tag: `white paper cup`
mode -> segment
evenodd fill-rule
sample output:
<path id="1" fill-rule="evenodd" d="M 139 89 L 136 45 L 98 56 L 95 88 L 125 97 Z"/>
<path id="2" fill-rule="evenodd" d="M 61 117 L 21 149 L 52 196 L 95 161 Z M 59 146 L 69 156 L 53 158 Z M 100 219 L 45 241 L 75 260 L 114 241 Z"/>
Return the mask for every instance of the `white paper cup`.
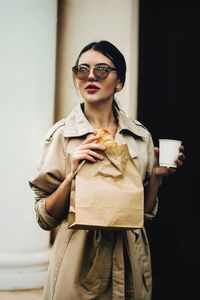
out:
<path id="1" fill-rule="evenodd" d="M 177 166 L 175 162 L 175 160 L 177 160 L 179 153 L 179 148 L 182 142 L 183 141 L 178 140 L 168 139 L 159 139 L 159 165 L 162 166 L 167 167 L 171 167 L 176 168 Z"/>

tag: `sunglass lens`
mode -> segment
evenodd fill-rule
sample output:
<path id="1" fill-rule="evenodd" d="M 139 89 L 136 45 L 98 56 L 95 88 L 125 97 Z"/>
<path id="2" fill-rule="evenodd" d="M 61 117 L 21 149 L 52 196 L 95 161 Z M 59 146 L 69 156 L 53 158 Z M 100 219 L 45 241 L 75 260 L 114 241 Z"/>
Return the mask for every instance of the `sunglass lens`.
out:
<path id="1" fill-rule="evenodd" d="M 75 75 L 79 80 L 83 80 L 87 79 L 87 78 L 89 74 L 89 68 L 88 68 L 85 66 L 77 66 L 73 68 L 73 71 Z"/>
<path id="2" fill-rule="evenodd" d="M 93 70 L 94 75 L 97 80 L 103 80 L 107 78 L 111 70 L 109 66 L 103 65 L 97 65 Z M 88 77 L 90 72 L 90 68 L 84 65 L 79 65 L 81 66 L 76 66 L 72 68 L 73 72 L 77 79 L 82 80 L 87 80 Z"/>
<path id="3" fill-rule="evenodd" d="M 107 78 L 109 74 L 109 72 L 110 72 L 108 67 L 106 66 L 98 66 L 94 68 L 94 74 L 97 79 L 102 80 Z"/>

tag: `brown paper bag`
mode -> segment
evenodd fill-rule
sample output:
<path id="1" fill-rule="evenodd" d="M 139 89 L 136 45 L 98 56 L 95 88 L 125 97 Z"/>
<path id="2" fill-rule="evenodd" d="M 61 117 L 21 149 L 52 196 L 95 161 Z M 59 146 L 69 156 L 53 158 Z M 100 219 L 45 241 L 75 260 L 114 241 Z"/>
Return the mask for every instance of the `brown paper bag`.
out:
<path id="1" fill-rule="evenodd" d="M 144 198 L 144 193 L 143 186 L 140 175 L 135 165 L 133 160 L 130 156 L 127 145 L 118 145 L 113 149 L 105 151 L 105 157 L 103 161 L 98 161 L 95 163 L 86 162 L 82 164 L 72 184 L 69 213 L 68 218 L 68 224 L 69 228 L 80 229 L 125 229 L 140 228 L 143 226 Z"/>

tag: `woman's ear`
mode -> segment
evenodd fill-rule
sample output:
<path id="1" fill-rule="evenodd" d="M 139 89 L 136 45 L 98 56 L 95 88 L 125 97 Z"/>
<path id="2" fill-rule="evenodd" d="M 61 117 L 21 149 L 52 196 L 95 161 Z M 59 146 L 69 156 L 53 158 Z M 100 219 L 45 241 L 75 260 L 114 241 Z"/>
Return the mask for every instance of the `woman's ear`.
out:
<path id="1" fill-rule="evenodd" d="M 116 86 L 116 92 L 118 92 L 122 89 L 123 85 L 119 80 Z"/>

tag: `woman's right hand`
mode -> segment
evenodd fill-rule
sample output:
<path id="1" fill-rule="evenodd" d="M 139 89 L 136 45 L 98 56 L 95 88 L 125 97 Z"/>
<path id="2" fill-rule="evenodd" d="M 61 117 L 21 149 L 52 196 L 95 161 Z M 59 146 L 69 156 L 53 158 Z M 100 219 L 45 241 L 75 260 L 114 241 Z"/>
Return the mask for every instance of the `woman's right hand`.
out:
<path id="1" fill-rule="evenodd" d="M 81 145 L 76 148 L 72 156 L 71 163 L 71 170 L 70 174 L 72 178 L 73 178 L 76 172 L 81 161 L 86 160 L 95 163 L 98 159 L 103 161 L 104 157 L 102 154 L 96 152 L 96 150 L 105 151 L 106 149 L 106 147 L 100 144 L 97 144 L 95 143 L 98 138 L 98 136 L 96 137 L 91 137 L 86 139 Z"/>

